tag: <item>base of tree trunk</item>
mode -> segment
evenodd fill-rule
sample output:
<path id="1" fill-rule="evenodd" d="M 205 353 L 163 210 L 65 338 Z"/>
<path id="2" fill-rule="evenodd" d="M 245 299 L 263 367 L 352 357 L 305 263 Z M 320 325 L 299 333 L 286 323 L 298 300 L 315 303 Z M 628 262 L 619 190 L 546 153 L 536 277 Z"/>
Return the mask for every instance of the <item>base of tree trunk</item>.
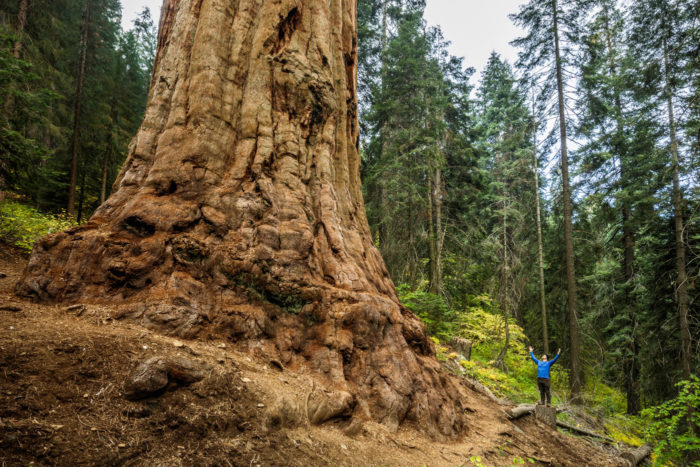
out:
<path id="1" fill-rule="evenodd" d="M 350 291 L 316 282 L 310 277 L 308 283 L 284 281 L 284 277 L 262 272 L 261 264 L 233 264 L 228 255 L 195 239 L 193 235 L 162 235 L 150 232 L 149 227 L 127 219 L 123 232 L 110 232 L 110 226 L 93 221 L 65 232 L 50 235 L 37 242 L 27 268 L 15 291 L 21 296 L 51 302 L 98 304 L 108 306 L 111 318 L 131 321 L 160 333 L 184 338 L 223 337 L 240 348 L 268 361 L 277 361 L 290 370 L 312 370 L 317 381 L 330 390 L 345 391 L 352 395 L 352 416 L 374 420 L 396 429 L 402 422 L 415 422 L 417 427 L 432 436 L 454 437 L 461 433 L 465 425 L 463 405 L 464 387 L 441 370 L 423 322 L 385 295 Z"/>

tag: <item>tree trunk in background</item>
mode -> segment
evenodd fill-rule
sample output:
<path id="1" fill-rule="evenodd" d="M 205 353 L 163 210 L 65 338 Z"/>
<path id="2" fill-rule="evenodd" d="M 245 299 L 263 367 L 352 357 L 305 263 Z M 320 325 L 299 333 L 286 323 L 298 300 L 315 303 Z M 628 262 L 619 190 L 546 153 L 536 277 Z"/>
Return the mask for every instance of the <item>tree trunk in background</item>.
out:
<path id="1" fill-rule="evenodd" d="M 620 190 L 626 190 L 629 185 L 627 149 L 624 141 L 625 133 L 621 97 L 617 85 L 617 66 L 614 53 L 611 28 L 607 15 L 605 19 L 606 41 L 609 57 L 609 70 L 614 92 L 616 128 L 617 137 L 615 143 L 620 169 Z M 625 358 L 623 366 L 625 381 L 627 401 L 627 414 L 636 415 L 641 411 L 641 401 L 639 387 L 640 366 L 638 355 L 637 328 L 638 324 L 636 309 L 630 313 L 632 333 L 629 351 L 632 357 Z M 625 283 L 623 300 L 626 307 L 635 302 L 629 291 L 633 285 L 635 256 L 634 247 L 634 234 L 630 224 L 631 220 L 631 208 L 628 194 L 623 194 L 622 203 L 623 249 L 623 275 Z"/>
<path id="2" fill-rule="evenodd" d="M 23 45 L 23 38 L 24 30 L 26 23 L 28 7 L 28 0 L 20 0 L 19 6 L 18 17 L 18 22 L 16 30 L 18 38 L 13 45 L 13 54 L 14 58 L 19 59 Z"/>
<path id="3" fill-rule="evenodd" d="M 16 289 L 19 294 L 45 300 L 118 304 L 120 316 L 166 334 L 188 337 L 222 335 L 262 359 L 276 359 L 291 370 L 307 368 L 330 390 L 350 392 L 352 417 L 374 419 L 393 427 L 408 419 L 433 435 L 457 435 L 465 424 L 462 387 L 442 373 L 423 324 L 402 306 L 369 231 L 361 193 L 356 94 L 356 3 L 348 0 L 283 0 L 276 2 L 209 0 L 165 0 L 162 11 L 154 76 L 144 120 L 129 150 L 128 157 L 109 198 L 85 225 L 40 240 Z"/>
<path id="4" fill-rule="evenodd" d="M 677 277 L 676 282 L 678 298 L 682 355 L 683 379 L 689 379 L 691 374 L 691 337 L 688 318 L 689 299 L 686 267 L 685 248 L 683 237 L 683 206 L 679 175 L 679 159 L 672 94 L 669 73 L 669 63 L 667 45 L 665 39 L 663 43 L 664 57 L 665 91 L 669 117 L 670 147 L 672 156 L 673 178 L 673 196 Z"/>
<path id="5" fill-rule="evenodd" d="M 108 169 L 111 157 L 111 149 L 112 151 L 111 143 L 108 142 L 105 152 L 103 160 L 102 175 L 102 180 L 100 196 L 100 204 L 104 203 L 106 199 L 107 180 L 108 174 Z"/>
<path id="6" fill-rule="evenodd" d="M 442 200 L 441 198 L 442 194 L 441 189 L 442 183 L 441 170 L 435 167 L 434 174 L 434 178 L 432 196 L 432 202 L 434 207 L 435 223 L 435 262 L 433 276 L 433 294 L 443 294 L 442 281 L 441 252 L 442 250 Z"/>
<path id="7" fill-rule="evenodd" d="M 436 168 L 432 172 L 432 176 L 428 183 L 428 200 L 427 200 L 429 236 L 429 254 L 430 292 L 437 295 L 442 294 L 442 281 L 440 256 L 441 252 L 441 245 L 440 238 L 442 229 L 440 192 L 441 176 L 440 170 Z"/>
<path id="8" fill-rule="evenodd" d="M 23 36 L 26 23 L 28 8 L 28 0 L 20 0 L 18 8 L 17 24 L 16 29 L 17 39 L 13 44 L 12 54 L 15 59 L 20 59 L 23 46 Z M 14 96 L 12 92 L 13 85 L 10 82 L 9 90 L 5 102 L 4 109 L 6 117 L 9 119 L 11 118 L 14 110 Z M 0 182 L 0 189 L 4 184 Z"/>
<path id="9" fill-rule="evenodd" d="M 543 248 L 540 204 L 539 183 L 537 140 L 537 126 L 533 124 L 533 147 L 535 192 L 536 212 L 537 238 L 538 246 L 538 260 L 539 282 L 542 327 L 544 350 L 544 354 L 549 354 L 548 329 L 545 295 L 543 257 Z M 535 114 L 534 102 L 533 104 L 533 117 Z"/>
<path id="10" fill-rule="evenodd" d="M 379 240 L 380 248 L 386 248 L 388 240 L 389 233 L 388 229 L 389 225 L 389 206 L 386 180 L 389 178 L 387 173 L 386 176 L 382 177 L 378 180 L 379 190 Z M 380 69 L 381 75 L 381 85 L 383 90 L 385 85 L 386 65 L 386 57 L 385 57 L 387 42 L 387 0 L 384 0 L 382 4 L 382 27 L 381 50 L 381 65 Z M 379 135 L 381 143 L 381 151 L 380 158 L 383 159 L 385 155 L 387 133 L 383 122 L 379 131 Z"/>
<path id="11" fill-rule="evenodd" d="M 409 232 L 409 240 L 408 251 L 409 257 L 408 262 L 410 290 L 415 290 L 417 279 L 417 258 L 415 244 L 415 234 L 414 227 L 415 221 L 413 211 L 413 199 L 412 186 L 409 190 L 408 211 L 408 218 L 407 225 Z"/>
<path id="12" fill-rule="evenodd" d="M 636 312 L 633 311 L 630 316 L 632 332 L 629 352 L 632 356 L 624 362 L 625 381 L 627 400 L 627 413 L 631 415 L 637 415 L 641 410 L 641 405 L 640 384 L 639 380 L 640 374 L 640 367 L 638 355 L 639 347 L 637 339 L 637 333 L 638 321 Z M 626 305 L 633 303 L 634 299 L 629 292 L 634 278 L 634 238 L 630 223 L 631 212 L 629 201 L 624 200 L 622 216 L 623 228 L 624 255 L 623 266 L 625 282 L 625 289 L 624 300 Z M 621 178 L 623 181 L 623 188 L 626 186 L 624 182 L 625 178 L 625 164 L 621 155 Z"/>
<path id="13" fill-rule="evenodd" d="M 507 219 L 507 206 L 508 192 L 506 191 L 503 196 L 503 236 L 502 244 L 503 258 L 501 284 L 502 289 L 501 294 L 501 305 L 503 309 L 504 320 L 505 340 L 504 344 L 495 362 L 495 366 L 505 371 L 507 370 L 504 360 L 508 349 L 510 336 L 509 331 L 509 292 L 510 264 L 508 252 Z"/>
<path id="14" fill-rule="evenodd" d="M 428 199 L 426 200 L 428 232 L 428 242 L 429 266 L 428 270 L 429 276 L 429 289 L 431 293 L 437 293 L 437 280 L 436 273 L 437 257 L 436 244 L 435 240 L 437 237 L 435 233 L 435 219 L 433 207 L 433 192 L 435 189 L 432 174 L 429 174 L 427 182 L 428 182 Z"/>
<path id="15" fill-rule="evenodd" d="M 87 48 L 88 26 L 90 11 L 90 1 L 86 0 L 81 33 L 80 53 L 79 64 L 74 107 L 73 126 L 71 140 L 71 170 L 67 213 L 70 217 L 74 216 L 75 197 L 77 181 L 80 138 L 80 121 L 82 100 L 84 83 L 85 67 Z"/>
<path id="16" fill-rule="evenodd" d="M 83 211 L 85 196 L 86 172 L 85 164 L 83 162 L 81 169 L 81 178 L 80 191 L 76 221 L 79 225 L 82 221 Z"/>
<path id="17" fill-rule="evenodd" d="M 107 182 L 109 171 L 109 165 L 111 158 L 113 147 L 113 136 L 114 126 L 117 121 L 117 107 L 116 96 L 111 100 L 110 118 L 110 122 L 107 133 L 105 151 L 102 170 L 102 180 L 100 196 L 100 205 L 106 200 Z"/>
<path id="18" fill-rule="evenodd" d="M 559 43 L 557 0 L 552 0 L 553 12 L 553 31 L 555 43 L 556 69 L 560 134 L 562 178 L 562 188 L 564 220 L 565 251 L 570 332 L 571 387 L 571 397 L 573 401 L 578 401 L 582 384 L 579 356 L 578 311 L 577 305 L 572 224 L 572 207 L 568 168 L 567 135 L 565 118 L 564 95 L 562 73 L 562 64 Z"/>

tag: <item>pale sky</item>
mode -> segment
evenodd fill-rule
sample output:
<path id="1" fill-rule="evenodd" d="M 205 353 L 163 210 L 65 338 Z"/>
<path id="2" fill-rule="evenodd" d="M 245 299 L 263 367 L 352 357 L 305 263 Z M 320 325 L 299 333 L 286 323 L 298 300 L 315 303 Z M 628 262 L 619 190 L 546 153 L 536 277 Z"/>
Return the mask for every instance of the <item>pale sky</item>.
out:
<path id="1" fill-rule="evenodd" d="M 513 66 L 517 56 L 517 49 L 510 46 L 509 42 L 525 33 L 515 26 L 508 17 L 509 14 L 518 12 L 519 8 L 526 0 L 427 0 L 425 18 L 430 26 L 439 25 L 446 40 L 452 42 L 449 50 L 452 55 L 463 57 L 465 65 L 474 67 L 477 71 L 477 80 L 485 66 L 492 51 L 496 51 Z"/>
<path id="2" fill-rule="evenodd" d="M 440 25 L 446 40 L 452 43 L 449 49 L 451 54 L 465 58 L 465 65 L 477 68 L 476 80 L 486 64 L 491 52 L 495 50 L 512 65 L 517 57 L 517 51 L 507 43 L 522 34 L 508 19 L 508 14 L 518 12 L 518 6 L 526 0 L 427 0 L 425 17 L 429 25 Z M 149 7 L 156 26 L 163 0 L 122 0 L 123 10 L 122 26 L 125 30 L 131 28 L 133 20 L 145 5 Z"/>
<path id="3" fill-rule="evenodd" d="M 155 26 L 157 27 L 163 0 L 120 0 L 123 8 L 122 13 L 122 28 L 126 30 L 131 29 L 134 20 L 146 5 L 150 10 Z"/>

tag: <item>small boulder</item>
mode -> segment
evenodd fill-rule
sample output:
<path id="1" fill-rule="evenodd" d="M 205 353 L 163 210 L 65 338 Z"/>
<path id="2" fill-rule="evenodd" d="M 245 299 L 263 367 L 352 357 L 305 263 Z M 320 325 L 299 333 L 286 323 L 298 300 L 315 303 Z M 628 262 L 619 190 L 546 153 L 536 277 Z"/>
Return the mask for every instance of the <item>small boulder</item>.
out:
<path id="1" fill-rule="evenodd" d="M 350 414 L 355 402 L 353 397 L 350 393 L 343 391 L 317 391 L 312 393 L 308 403 L 308 415 L 309 421 L 313 424 L 318 425 L 336 417 L 345 416 Z"/>
<path id="2" fill-rule="evenodd" d="M 124 393 L 126 398 L 130 400 L 136 400 L 160 394 L 168 389 L 173 389 L 182 385 L 187 385 L 202 380 L 205 376 L 209 367 L 203 363 L 182 358 L 152 357 L 138 364 L 131 373 L 124 384 Z"/>
<path id="3" fill-rule="evenodd" d="M 275 428 L 293 427 L 299 424 L 302 420 L 302 411 L 299 403 L 295 400 L 281 395 L 269 409 L 268 409 L 266 418 L 268 428 L 277 429 Z"/>

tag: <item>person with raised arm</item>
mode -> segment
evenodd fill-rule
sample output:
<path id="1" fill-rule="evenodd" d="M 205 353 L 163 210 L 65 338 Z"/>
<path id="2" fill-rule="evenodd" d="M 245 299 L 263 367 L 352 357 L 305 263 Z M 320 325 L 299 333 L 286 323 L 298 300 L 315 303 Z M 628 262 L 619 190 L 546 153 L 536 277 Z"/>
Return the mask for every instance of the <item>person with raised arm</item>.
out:
<path id="1" fill-rule="evenodd" d="M 550 406 L 551 402 L 550 381 L 550 367 L 557 361 L 562 349 L 558 349 L 556 356 L 550 362 L 547 354 L 542 354 L 542 360 L 538 360 L 534 355 L 532 345 L 529 348 L 531 358 L 538 365 L 538 372 L 537 383 L 540 393 L 540 399 L 539 404 Z"/>

